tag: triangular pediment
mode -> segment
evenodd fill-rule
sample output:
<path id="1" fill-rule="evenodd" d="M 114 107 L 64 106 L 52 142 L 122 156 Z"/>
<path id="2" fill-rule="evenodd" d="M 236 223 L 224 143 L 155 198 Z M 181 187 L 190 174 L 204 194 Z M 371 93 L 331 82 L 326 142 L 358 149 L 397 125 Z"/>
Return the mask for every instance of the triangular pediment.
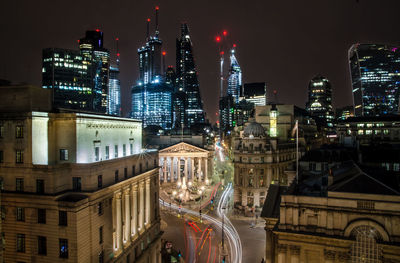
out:
<path id="1" fill-rule="evenodd" d="M 173 145 L 159 151 L 159 153 L 207 153 L 210 152 L 206 150 L 196 146 L 189 144 L 185 142 L 180 142 L 180 143 Z"/>

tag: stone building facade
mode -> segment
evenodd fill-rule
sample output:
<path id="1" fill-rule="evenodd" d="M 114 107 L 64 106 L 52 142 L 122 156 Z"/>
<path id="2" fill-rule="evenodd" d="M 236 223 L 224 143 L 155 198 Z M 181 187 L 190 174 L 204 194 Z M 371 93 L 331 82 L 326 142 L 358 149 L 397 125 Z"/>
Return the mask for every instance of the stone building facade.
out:
<path id="1" fill-rule="evenodd" d="M 394 189 L 364 173 L 355 166 L 342 174 L 328 179 L 329 183 L 328 191 L 318 191 L 310 195 L 303 192 L 296 192 L 295 189 L 304 189 L 304 185 L 302 186 L 289 188 L 286 193 L 282 190 L 282 186 L 275 185 L 271 187 L 267 200 L 268 204 L 264 208 L 261 216 L 266 220 L 266 262 L 271 263 L 306 262 L 311 263 L 324 262 L 328 263 L 349 262 L 366 262 L 373 263 L 400 262 L 400 194 L 398 190 L 398 186 Z"/>
<path id="2" fill-rule="evenodd" d="M 5 262 L 149 262 L 160 263 L 161 238 L 158 194 L 159 190 L 158 169 L 158 153 L 154 151 L 146 151 L 141 149 L 141 123 L 130 119 L 79 113 L 30 112 L 0 113 L 0 176 L 2 180 L 1 212 Z"/>
<path id="3" fill-rule="evenodd" d="M 246 211 L 263 206 L 269 185 L 278 183 L 286 185 L 291 180 L 285 172 L 286 168 L 295 161 L 296 156 L 294 143 L 277 142 L 278 140 L 267 135 L 263 127 L 258 123 L 253 121 L 247 124 L 235 140 L 234 145 L 234 200 L 236 207 L 239 207 Z"/>

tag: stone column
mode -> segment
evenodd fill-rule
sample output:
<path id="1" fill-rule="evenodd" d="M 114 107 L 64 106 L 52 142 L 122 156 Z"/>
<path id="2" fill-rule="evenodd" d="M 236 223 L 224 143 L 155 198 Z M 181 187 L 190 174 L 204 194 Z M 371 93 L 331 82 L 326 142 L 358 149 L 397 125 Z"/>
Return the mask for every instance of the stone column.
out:
<path id="1" fill-rule="evenodd" d="M 137 234 L 138 225 L 137 224 L 138 218 L 137 199 L 137 193 L 138 187 L 137 183 L 133 183 L 135 184 L 132 184 L 132 192 L 131 190 L 132 196 L 132 208 L 131 212 L 132 216 L 131 225 L 131 236 L 133 236 Z"/>
<path id="2" fill-rule="evenodd" d="M 167 164 L 167 160 L 164 156 L 163 167 L 164 179 L 163 183 L 167 183 L 168 179 L 167 172 L 167 168 L 168 162 Z"/>
<path id="3" fill-rule="evenodd" d="M 146 203 L 146 208 L 145 221 L 145 225 L 146 225 L 150 223 L 151 203 L 150 186 L 150 180 L 149 177 L 146 181 L 146 191 L 145 189 L 146 195 L 145 199 Z"/>
<path id="4" fill-rule="evenodd" d="M 290 252 L 291 258 L 290 262 L 293 263 L 299 263 L 300 261 L 299 256 L 300 258 L 300 248 L 299 246 L 291 245 L 290 248 Z"/>
<path id="5" fill-rule="evenodd" d="M 169 157 L 170 163 L 170 181 L 171 183 L 174 182 L 174 177 L 173 179 L 174 174 L 173 165 L 173 158 Z"/>
<path id="6" fill-rule="evenodd" d="M 335 251 L 331 250 L 324 249 L 324 255 L 325 263 L 334 263 L 335 261 Z"/>
<path id="7" fill-rule="evenodd" d="M 184 172 L 185 182 L 188 182 L 188 158 L 186 157 L 184 157 Z"/>
<path id="8" fill-rule="evenodd" d="M 287 249 L 287 245 L 285 244 L 278 244 L 278 263 L 286 263 L 286 257 Z"/>
<path id="9" fill-rule="evenodd" d="M 274 255 L 274 242 L 273 233 L 271 229 L 264 228 L 266 229 L 266 259 L 265 257 L 266 263 L 271 263 L 275 262 Z"/>
<path id="10" fill-rule="evenodd" d="M 125 216 L 124 235 L 124 243 L 126 242 L 130 243 L 130 230 L 131 232 L 130 223 L 131 219 L 130 202 L 130 190 L 129 188 L 124 191 L 125 203 Z"/>
<path id="11" fill-rule="evenodd" d="M 122 195 L 119 191 L 119 193 L 116 193 L 115 197 L 116 213 L 116 244 L 117 250 L 123 249 L 122 248 L 122 236 L 123 238 L 122 229 L 122 215 L 121 211 L 122 207 L 122 202 L 121 197 L 122 199 Z"/>
<path id="12" fill-rule="evenodd" d="M 177 160 L 177 181 L 180 182 L 181 182 L 181 170 L 180 172 L 181 168 L 181 157 L 178 157 Z"/>
<path id="13" fill-rule="evenodd" d="M 199 157 L 198 160 L 198 173 L 199 177 L 198 180 L 201 181 L 202 180 L 201 175 L 201 169 L 202 171 L 201 166 L 201 159 L 203 158 Z"/>
<path id="14" fill-rule="evenodd" d="M 208 159 L 206 156 L 205 161 L 205 171 L 204 180 L 208 179 Z"/>
<path id="15" fill-rule="evenodd" d="M 145 211 L 144 202 L 144 183 L 142 180 L 139 185 L 139 230 L 140 232 L 144 230 L 144 215 Z"/>
<path id="16" fill-rule="evenodd" d="M 194 175 L 195 177 L 194 172 L 194 158 L 191 157 L 191 181 L 194 181 Z"/>

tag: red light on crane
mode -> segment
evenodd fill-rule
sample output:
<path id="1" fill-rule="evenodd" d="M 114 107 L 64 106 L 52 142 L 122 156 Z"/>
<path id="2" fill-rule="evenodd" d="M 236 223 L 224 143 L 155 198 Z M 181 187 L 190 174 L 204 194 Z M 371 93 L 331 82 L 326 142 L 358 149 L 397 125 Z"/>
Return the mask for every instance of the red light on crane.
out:
<path id="1" fill-rule="evenodd" d="M 221 40 L 220 36 L 217 36 L 216 39 L 217 42 L 220 42 Z"/>
<path id="2" fill-rule="evenodd" d="M 156 6 L 155 9 L 158 10 L 159 10 L 159 6 Z"/>
<path id="3" fill-rule="evenodd" d="M 234 49 L 236 46 L 236 44 L 233 44 Z"/>
<path id="4" fill-rule="evenodd" d="M 80 43 L 80 40 L 78 38 L 77 42 Z"/>
<path id="5" fill-rule="evenodd" d="M 114 40 L 119 41 L 119 38 L 118 37 Z"/>
<path id="6" fill-rule="evenodd" d="M 162 55 L 165 56 L 166 54 L 165 50 L 164 52 L 163 50 Z"/>
<path id="7" fill-rule="evenodd" d="M 120 55 L 120 53 L 117 53 L 118 58 Z"/>
<path id="8" fill-rule="evenodd" d="M 224 37 L 225 36 L 227 36 L 227 31 L 225 29 L 223 32 Z"/>
<path id="9" fill-rule="evenodd" d="M 100 32 L 100 30 L 98 29 L 94 30 L 97 32 Z"/>
<path id="10" fill-rule="evenodd" d="M 150 22 L 151 21 L 149 17 L 147 20 L 147 22 Z"/>
<path id="11" fill-rule="evenodd" d="M 220 55 L 224 55 L 224 51 L 222 51 L 221 50 Z"/>

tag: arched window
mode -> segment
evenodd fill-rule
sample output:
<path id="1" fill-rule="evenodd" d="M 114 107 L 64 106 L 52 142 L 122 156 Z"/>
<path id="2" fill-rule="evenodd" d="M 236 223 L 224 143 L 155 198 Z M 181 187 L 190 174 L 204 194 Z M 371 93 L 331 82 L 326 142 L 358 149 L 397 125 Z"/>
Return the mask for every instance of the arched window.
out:
<path id="1" fill-rule="evenodd" d="M 354 244 L 352 245 L 351 254 L 353 263 L 381 263 L 381 250 L 377 241 L 382 240 L 381 236 L 378 231 L 374 228 L 366 225 L 362 225 L 357 227 L 352 230 L 351 235 L 355 240 Z"/>

